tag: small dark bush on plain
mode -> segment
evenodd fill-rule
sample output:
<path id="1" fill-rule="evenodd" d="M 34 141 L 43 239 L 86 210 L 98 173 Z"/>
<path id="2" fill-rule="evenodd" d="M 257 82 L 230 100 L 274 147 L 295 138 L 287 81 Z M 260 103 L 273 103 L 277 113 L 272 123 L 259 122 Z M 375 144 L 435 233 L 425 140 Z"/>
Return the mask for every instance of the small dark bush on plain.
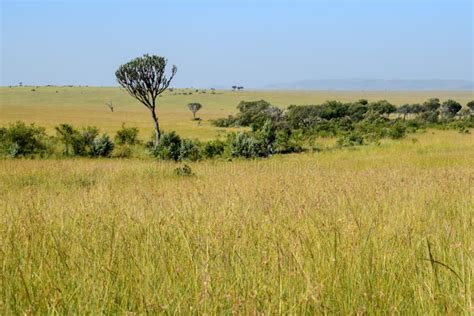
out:
<path id="1" fill-rule="evenodd" d="M 111 140 L 108 135 L 104 134 L 102 136 L 98 137 L 96 137 L 92 143 L 90 155 L 94 157 L 110 157 L 112 152 L 114 148 L 114 144 Z"/>
<path id="2" fill-rule="evenodd" d="M 185 164 L 181 166 L 176 168 L 174 171 L 175 175 L 180 176 L 193 176 L 194 174 L 192 171 L 191 167 Z"/>
<path id="3" fill-rule="evenodd" d="M 157 158 L 165 160 L 171 160 L 178 161 L 180 156 L 181 144 L 181 137 L 175 132 L 173 131 L 169 133 L 164 133 L 161 138 L 160 143 L 151 147 L 150 150 L 151 155 Z"/>
<path id="4" fill-rule="evenodd" d="M 91 154 L 94 140 L 96 139 L 99 133 L 99 129 L 93 126 L 89 126 L 82 129 L 82 132 L 80 132 L 73 127 L 72 125 L 68 124 L 61 124 L 55 127 L 57 138 L 64 146 L 64 155 L 71 155 L 86 156 Z"/>
<path id="5" fill-rule="evenodd" d="M 232 157 L 255 158 L 261 156 L 262 149 L 262 145 L 256 137 L 250 133 L 239 132 L 239 133 L 230 136 L 229 143 Z"/>
<path id="6" fill-rule="evenodd" d="M 197 161 L 201 159 L 202 158 L 200 150 L 200 146 L 199 142 L 188 139 L 182 139 L 181 144 L 180 151 L 178 160 L 182 161 L 186 160 L 193 161 Z"/>
<path id="7" fill-rule="evenodd" d="M 123 123 L 121 129 L 117 131 L 115 136 L 114 139 L 117 144 L 122 145 L 126 144 L 129 145 L 134 145 L 138 143 L 138 139 L 139 129 L 136 127 L 126 127 L 124 123 Z"/>
<path id="8" fill-rule="evenodd" d="M 204 157 L 207 158 L 211 159 L 222 155 L 224 152 L 226 144 L 225 142 L 218 140 L 214 140 L 207 142 L 204 144 L 202 152 Z"/>

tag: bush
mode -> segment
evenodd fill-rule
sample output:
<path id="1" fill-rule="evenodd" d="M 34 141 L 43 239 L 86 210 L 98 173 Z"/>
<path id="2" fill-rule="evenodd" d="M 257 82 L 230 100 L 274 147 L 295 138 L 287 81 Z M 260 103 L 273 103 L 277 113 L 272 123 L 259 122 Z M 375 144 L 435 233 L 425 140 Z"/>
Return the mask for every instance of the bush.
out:
<path id="1" fill-rule="evenodd" d="M 201 159 L 201 155 L 200 150 L 199 143 L 195 141 L 187 139 L 183 139 L 181 142 L 180 152 L 179 155 L 179 159 L 180 161 L 187 160 L 192 161 L 196 161 Z"/>
<path id="2" fill-rule="evenodd" d="M 238 119 L 230 115 L 226 118 L 220 118 L 212 120 L 211 121 L 212 124 L 217 127 L 227 127 L 238 126 Z"/>
<path id="3" fill-rule="evenodd" d="M 252 134 L 248 133 L 239 132 L 239 133 L 232 135 L 229 142 L 230 146 L 231 154 L 234 157 L 254 158 L 261 156 L 261 143 Z"/>
<path id="4" fill-rule="evenodd" d="M 439 115 L 437 111 L 432 111 L 434 112 L 425 112 L 421 113 L 420 118 L 419 116 L 420 120 L 421 120 L 427 123 L 435 124 L 439 122 Z"/>
<path id="5" fill-rule="evenodd" d="M 175 169 L 174 170 L 175 175 L 180 176 L 193 176 L 194 174 L 192 171 L 191 167 L 185 164 Z"/>
<path id="6" fill-rule="evenodd" d="M 457 102 L 453 100 L 450 99 L 442 103 L 441 109 L 441 113 L 447 118 L 451 118 L 453 117 L 461 110 L 462 106 Z"/>
<path id="7" fill-rule="evenodd" d="M 85 156 L 91 154 L 91 150 L 94 141 L 98 135 L 99 131 L 97 127 L 91 126 L 84 128 L 81 133 L 72 126 L 68 124 L 61 124 L 55 127 L 58 140 L 63 143 L 65 147 L 64 152 L 65 155 L 74 155 Z"/>
<path id="8" fill-rule="evenodd" d="M 110 139 L 108 135 L 104 134 L 100 137 L 96 137 L 92 143 L 91 149 L 90 152 L 91 156 L 96 157 L 110 157 L 112 152 L 114 148 L 114 144 Z"/>
<path id="9" fill-rule="evenodd" d="M 217 156 L 221 156 L 224 152 L 226 144 L 225 142 L 218 140 L 214 140 L 206 143 L 205 144 L 203 148 L 202 153 L 203 154 L 205 158 L 207 158 L 211 159 Z"/>
<path id="10" fill-rule="evenodd" d="M 157 158 L 165 160 L 171 160 L 178 161 L 180 156 L 181 146 L 181 137 L 175 132 L 173 131 L 169 133 L 164 133 L 161 138 L 159 145 L 154 145 L 150 147 L 150 151 L 151 155 Z"/>
<path id="11" fill-rule="evenodd" d="M 130 128 L 125 127 L 125 123 L 123 123 L 121 129 L 117 131 L 114 139 L 117 144 L 122 145 L 126 144 L 131 145 L 138 143 L 138 137 L 139 129 L 136 127 L 128 127 Z"/>
<path id="12" fill-rule="evenodd" d="M 263 100 L 257 101 L 241 101 L 237 107 L 239 111 L 235 116 L 228 116 L 228 118 L 223 118 L 210 121 L 214 125 L 218 127 L 243 126 L 252 126 L 253 130 L 261 129 L 264 123 L 268 120 L 274 121 L 275 122 L 281 120 L 283 116 L 283 111 L 280 109 Z"/>
<path id="13" fill-rule="evenodd" d="M 406 136 L 406 128 L 402 123 L 398 122 L 397 122 L 391 126 L 388 130 L 388 136 L 393 139 L 400 139 Z"/>
<path id="14" fill-rule="evenodd" d="M 289 153 L 300 152 L 303 150 L 302 145 L 302 133 L 300 130 L 294 131 L 289 130 L 291 129 L 282 129 L 277 131 L 275 140 L 274 147 L 276 153 Z"/>
<path id="15" fill-rule="evenodd" d="M 0 150 L 3 155 L 14 157 L 28 156 L 38 154 L 43 154 L 47 151 L 45 129 L 41 127 L 37 127 L 33 124 L 27 125 L 23 122 L 19 121 L 9 125 L 9 127 L 0 129 Z"/>
<path id="16" fill-rule="evenodd" d="M 357 132 L 351 132 L 341 137 L 337 140 L 337 144 L 344 147 L 360 145 L 364 145 L 364 136 Z"/>

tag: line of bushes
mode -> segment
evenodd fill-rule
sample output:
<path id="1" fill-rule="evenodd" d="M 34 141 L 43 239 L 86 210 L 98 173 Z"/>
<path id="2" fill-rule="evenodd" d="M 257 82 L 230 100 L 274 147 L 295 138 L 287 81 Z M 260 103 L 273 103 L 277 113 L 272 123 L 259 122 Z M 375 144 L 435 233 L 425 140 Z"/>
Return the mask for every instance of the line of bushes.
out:
<path id="1" fill-rule="evenodd" d="M 13 158 L 24 157 L 113 157 L 124 158 L 131 157 L 134 152 L 146 152 L 153 157 L 164 160 L 185 161 L 195 161 L 204 159 L 241 157 L 245 158 L 260 157 L 266 157 L 273 154 L 294 152 L 302 150 L 301 141 L 288 130 L 278 130 L 269 120 L 259 132 L 248 132 L 230 133 L 225 140 L 217 139 L 205 142 L 180 137 L 176 132 L 163 133 L 160 143 L 156 145 L 153 138 L 145 144 L 138 139 L 139 128 L 122 125 L 113 138 L 106 134 L 100 134 L 99 129 L 93 126 L 77 129 L 69 124 L 61 124 L 55 127 L 56 136 L 48 136 L 44 128 L 18 121 L 6 127 L 0 127 L 0 156 Z"/>
<path id="2" fill-rule="evenodd" d="M 250 102 L 242 101 L 237 108 L 239 112 L 226 118 L 217 119 L 212 121 L 215 126 L 222 127 L 248 126 L 252 128 L 253 133 L 257 134 L 263 130 L 266 123 L 271 122 L 277 133 L 284 132 L 292 135 L 299 134 L 300 138 L 329 137 L 337 137 L 339 145 L 345 146 L 360 145 L 378 141 L 383 138 L 399 139 L 404 137 L 407 133 L 426 128 L 455 128 L 465 132 L 474 127 L 473 115 L 474 111 L 474 101 L 469 102 L 464 110 L 458 102 L 450 99 L 442 103 L 436 98 L 432 98 L 421 104 L 407 104 L 398 108 L 384 100 L 369 103 L 365 98 L 353 103 L 344 103 L 337 101 L 328 101 L 320 105 L 291 105 L 284 111 L 263 100 Z"/>
<path id="3" fill-rule="evenodd" d="M 474 127 L 474 101 L 469 102 L 463 111 L 459 103 L 449 100 L 441 104 L 438 99 L 430 99 L 422 104 L 405 105 L 397 108 L 385 100 L 370 103 L 363 99 L 353 103 L 343 103 L 336 101 L 329 101 L 319 105 L 290 106 L 284 111 L 264 101 L 241 102 L 238 107 L 239 112 L 235 115 L 213 121 L 214 125 L 221 127 L 232 126 L 249 126 L 252 130 L 244 132 L 229 133 L 224 141 L 218 139 L 206 142 L 182 138 L 174 132 L 164 133 L 158 146 L 153 140 L 143 143 L 138 139 L 139 130 L 135 127 L 127 127 L 123 124 L 113 137 L 100 133 L 98 127 L 90 126 L 78 130 L 69 124 L 61 124 L 55 127 L 56 136 L 48 136 L 44 128 L 17 122 L 6 127 L 0 127 L 0 157 L 52 157 L 56 156 L 103 157 L 129 158 L 136 152 L 146 153 L 158 159 L 180 161 L 195 161 L 203 159 L 242 157 L 246 158 L 265 157 L 276 154 L 299 152 L 316 137 L 326 136 L 337 137 L 337 143 L 341 146 L 362 145 L 378 141 L 383 138 L 399 139 L 404 137 L 407 133 L 426 128 L 456 128 L 465 133 Z"/>

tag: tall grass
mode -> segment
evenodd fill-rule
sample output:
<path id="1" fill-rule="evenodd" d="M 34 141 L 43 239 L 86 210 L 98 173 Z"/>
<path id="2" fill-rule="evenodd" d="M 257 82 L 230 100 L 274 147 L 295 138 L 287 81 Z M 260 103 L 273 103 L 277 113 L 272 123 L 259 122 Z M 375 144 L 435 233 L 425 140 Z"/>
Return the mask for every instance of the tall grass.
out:
<path id="1" fill-rule="evenodd" d="M 407 140 L 362 148 L 312 154 L 299 154 L 254 161 L 213 161 L 191 164 L 196 177 L 178 177 L 173 174 L 176 164 L 136 160 L 0 160 L 0 243 L 1 269 L 0 314 L 91 313 L 237 313 L 241 314 L 314 313 L 353 314 L 357 313 L 452 314 L 473 313 L 474 277 L 474 141 L 471 135 L 462 135 L 455 132 L 417 135 L 418 141 Z"/>

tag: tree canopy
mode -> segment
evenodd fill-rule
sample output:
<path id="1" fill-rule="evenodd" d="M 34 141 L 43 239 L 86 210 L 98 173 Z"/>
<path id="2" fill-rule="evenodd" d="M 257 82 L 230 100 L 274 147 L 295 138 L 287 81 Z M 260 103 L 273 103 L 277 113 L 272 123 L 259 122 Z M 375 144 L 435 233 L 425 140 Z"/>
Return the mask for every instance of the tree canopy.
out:
<path id="1" fill-rule="evenodd" d="M 125 64 L 121 65 L 115 74 L 118 82 L 128 93 L 147 107 L 151 112 L 155 127 L 156 137 L 156 143 L 158 143 L 161 135 L 155 110 L 156 104 L 156 98 L 168 88 L 177 71 L 177 67 L 173 65 L 169 77 L 165 73 L 167 61 L 164 57 L 146 54 L 141 57 L 136 58 Z"/>

